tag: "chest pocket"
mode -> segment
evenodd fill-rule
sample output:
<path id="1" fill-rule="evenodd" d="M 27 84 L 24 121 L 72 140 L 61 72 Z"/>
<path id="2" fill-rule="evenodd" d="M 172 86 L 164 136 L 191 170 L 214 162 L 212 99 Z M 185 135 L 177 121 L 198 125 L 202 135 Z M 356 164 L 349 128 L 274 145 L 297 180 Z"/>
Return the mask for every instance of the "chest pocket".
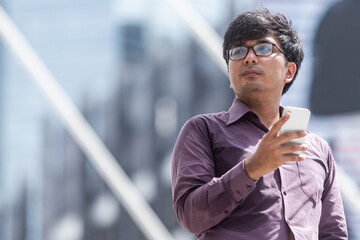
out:
<path id="1" fill-rule="evenodd" d="M 307 159 L 297 163 L 302 191 L 307 195 L 314 205 L 314 208 L 320 200 L 324 189 L 324 184 L 326 176 L 326 168 L 321 160 L 315 159 Z"/>

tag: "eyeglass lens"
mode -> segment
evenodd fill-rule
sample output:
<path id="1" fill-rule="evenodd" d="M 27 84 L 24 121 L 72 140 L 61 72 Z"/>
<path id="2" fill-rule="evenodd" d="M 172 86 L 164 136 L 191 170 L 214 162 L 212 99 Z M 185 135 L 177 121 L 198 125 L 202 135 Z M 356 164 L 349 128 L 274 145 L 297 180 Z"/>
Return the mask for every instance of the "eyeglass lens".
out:
<path id="1" fill-rule="evenodd" d="M 254 46 L 246 47 L 237 47 L 230 50 L 230 58 L 233 60 L 239 60 L 245 58 L 249 50 L 249 48 L 252 48 L 254 52 L 257 56 L 268 56 L 272 54 L 273 49 L 273 45 L 270 43 L 261 43 Z"/>

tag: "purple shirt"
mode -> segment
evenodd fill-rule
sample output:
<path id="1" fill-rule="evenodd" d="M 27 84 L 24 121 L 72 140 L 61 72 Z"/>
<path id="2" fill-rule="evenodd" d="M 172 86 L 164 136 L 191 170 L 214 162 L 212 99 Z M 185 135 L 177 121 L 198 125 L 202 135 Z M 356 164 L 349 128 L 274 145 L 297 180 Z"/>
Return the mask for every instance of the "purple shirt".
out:
<path id="1" fill-rule="evenodd" d="M 244 159 L 248 158 L 256 151 L 258 143 L 268 131 L 255 113 L 239 100 L 235 99 L 229 111 L 212 114 L 199 115 L 192 118 L 184 125 L 177 140 L 173 155 L 172 168 L 172 186 L 175 212 L 181 225 L 190 232 L 195 234 L 198 240 L 257 240 L 261 239 L 274 240 L 288 240 L 290 235 L 290 228 L 297 240 L 330 239 L 347 239 L 347 229 L 339 187 L 335 177 L 335 164 L 330 148 L 326 142 L 312 133 L 306 134 L 305 143 L 310 147 L 304 154 L 307 159 L 301 162 L 289 162 L 272 172 L 255 181 L 249 178 L 244 169 Z"/>

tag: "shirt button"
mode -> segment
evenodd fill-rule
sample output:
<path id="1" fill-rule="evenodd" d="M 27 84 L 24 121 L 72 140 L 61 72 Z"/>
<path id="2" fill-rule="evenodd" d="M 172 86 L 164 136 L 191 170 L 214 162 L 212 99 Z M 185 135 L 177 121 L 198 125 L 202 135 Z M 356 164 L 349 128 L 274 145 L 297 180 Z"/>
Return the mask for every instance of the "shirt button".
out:
<path id="1" fill-rule="evenodd" d="M 283 195 L 285 195 L 286 197 L 287 193 L 286 191 L 285 191 L 283 191 Z"/>
<path id="2" fill-rule="evenodd" d="M 292 221 L 288 220 L 287 221 L 288 225 L 292 225 L 293 224 Z"/>
<path id="3" fill-rule="evenodd" d="M 229 212 L 230 211 L 226 210 L 225 209 L 224 214 L 228 214 Z"/>
<path id="4" fill-rule="evenodd" d="M 247 185 L 247 190 L 250 191 L 254 188 L 250 185 Z"/>

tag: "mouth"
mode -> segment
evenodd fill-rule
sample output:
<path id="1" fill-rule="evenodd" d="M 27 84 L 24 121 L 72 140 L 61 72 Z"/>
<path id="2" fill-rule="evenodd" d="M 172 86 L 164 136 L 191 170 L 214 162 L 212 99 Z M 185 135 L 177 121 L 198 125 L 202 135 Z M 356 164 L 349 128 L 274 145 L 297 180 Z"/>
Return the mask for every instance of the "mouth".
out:
<path id="1" fill-rule="evenodd" d="M 257 70 L 253 69 L 248 69 L 244 71 L 241 73 L 242 76 L 247 77 L 256 77 L 262 74 L 261 73 L 261 72 Z"/>

